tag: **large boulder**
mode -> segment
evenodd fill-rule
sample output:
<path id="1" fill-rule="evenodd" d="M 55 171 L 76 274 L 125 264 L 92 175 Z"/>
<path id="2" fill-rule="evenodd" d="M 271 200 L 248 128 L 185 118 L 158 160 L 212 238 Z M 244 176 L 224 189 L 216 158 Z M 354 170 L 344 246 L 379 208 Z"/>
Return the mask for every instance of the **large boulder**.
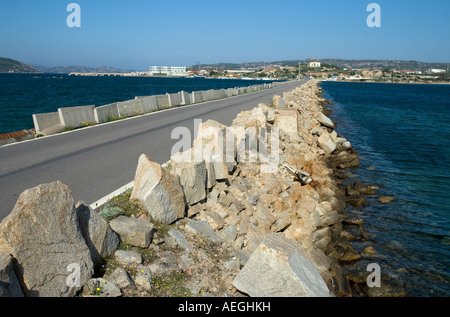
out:
<path id="1" fill-rule="evenodd" d="M 56 297 L 70 297 L 75 295 L 90 278 L 94 271 L 89 249 L 84 239 L 78 223 L 77 214 L 70 189 L 59 181 L 48 184 L 44 184 L 24 191 L 20 196 L 11 214 L 4 219 L 0 226 L 0 251 L 11 255 L 14 259 L 15 271 L 18 275 L 23 290 L 26 296 Z"/>
<path id="2" fill-rule="evenodd" d="M 147 155 L 142 154 L 139 159 L 138 165 L 135 176 L 133 190 L 130 198 L 139 200 L 147 210 L 150 216 L 155 220 L 164 224 L 170 224 L 179 219 L 184 217 L 186 205 L 182 187 L 178 176 L 172 174 L 160 165 L 152 160 Z"/>
<path id="3" fill-rule="evenodd" d="M 190 150 L 172 155 L 171 160 L 172 172 L 178 175 L 183 189 L 187 204 L 192 205 L 206 198 L 207 176 L 207 168 L 204 159 L 196 160 L 194 150 L 190 148 Z M 210 179 L 210 183 L 216 180 Z"/>
<path id="4" fill-rule="evenodd" d="M 321 134 L 322 135 L 318 138 L 318 142 L 317 140 L 319 146 L 326 154 L 330 154 L 336 149 L 336 145 L 333 141 L 330 135 L 326 132 L 325 132 Z"/>
<path id="5" fill-rule="evenodd" d="M 272 233 L 265 236 L 257 248 L 252 254 L 243 268 L 233 281 L 233 285 L 239 290 L 253 297 L 326 297 L 330 296 L 329 289 L 317 270 L 309 260 L 305 256 L 302 248 L 294 242 L 285 238 L 279 234 Z"/>

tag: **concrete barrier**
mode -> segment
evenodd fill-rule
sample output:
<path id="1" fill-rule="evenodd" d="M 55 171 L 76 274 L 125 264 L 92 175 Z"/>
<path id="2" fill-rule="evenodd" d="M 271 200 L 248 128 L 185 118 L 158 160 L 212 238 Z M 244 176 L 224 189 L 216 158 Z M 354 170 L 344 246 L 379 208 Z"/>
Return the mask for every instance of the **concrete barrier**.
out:
<path id="1" fill-rule="evenodd" d="M 54 126 L 60 125 L 61 123 L 58 112 L 52 112 L 50 113 L 33 114 L 32 116 L 33 120 L 35 129 L 37 133 L 38 133 Z"/>
<path id="2" fill-rule="evenodd" d="M 117 103 L 118 112 L 120 117 L 123 118 L 138 115 L 143 113 L 143 112 L 141 108 L 139 99 L 133 99 L 131 100 L 123 101 Z"/>
<path id="3" fill-rule="evenodd" d="M 222 99 L 227 97 L 227 94 L 225 89 L 218 89 L 220 90 L 215 90 L 215 93 L 216 99 Z"/>
<path id="4" fill-rule="evenodd" d="M 170 107 L 169 98 L 166 94 L 164 95 L 155 95 L 156 100 L 158 107 L 159 110 L 168 108 Z"/>
<path id="5" fill-rule="evenodd" d="M 103 123 L 117 119 L 120 117 L 119 112 L 117 107 L 117 103 L 113 103 L 111 104 L 105 105 L 97 107 L 94 110 L 94 114 L 95 122 L 98 123 Z"/>
<path id="6" fill-rule="evenodd" d="M 228 97 L 237 96 L 239 93 L 237 88 L 230 88 L 226 90 L 226 96 Z"/>
<path id="7" fill-rule="evenodd" d="M 240 95 L 247 93 L 247 88 L 245 87 L 240 87 L 238 88 L 239 94 Z"/>
<path id="8" fill-rule="evenodd" d="M 94 123 L 95 119 L 94 112 L 95 106 L 81 106 L 61 108 L 58 109 L 58 112 L 61 124 L 67 127 L 69 126 L 74 127 L 79 127 L 83 125 L 83 123 Z"/>
<path id="9" fill-rule="evenodd" d="M 169 102 L 170 107 L 176 107 L 180 106 L 182 102 L 181 101 L 181 95 L 178 91 L 178 93 L 167 94 Z"/>
<path id="10" fill-rule="evenodd" d="M 208 101 L 210 101 L 218 99 L 218 97 L 217 90 L 211 89 L 205 92 L 207 102 Z"/>
<path id="11" fill-rule="evenodd" d="M 139 96 L 134 99 L 110 104 L 97 107 L 93 106 L 89 106 L 67 107 L 58 109 L 58 112 L 38 114 L 33 114 L 33 120 L 36 132 L 41 132 L 45 130 L 51 132 L 59 130 L 65 126 L 71 126 L 75 128 L 82 126 L 86 123 L 104 123 L 116 118 L 127 117 L 151 112 L 171 107 L 186 105 L 230 97 L 239 95 L 264 89 L 268 89 L 281 86 L 287 84 L 287 82 L 273 82 L 243 87 L 238 87 L 225 89 L 197 91 L 190 93 L 183 91 L 176 93 L 151 96 Z"/>
<path id="12" fill-rule="evenodd" d="M 181 105 L 189 105 L 191 102 L 190 98 L 191 98 L 190 94 L 188 92 L 182 91 L 180 92 L 181 100 Z"/>
<path id="13" fill-rule="evenodd" d="M 198 103 L 205 101 L 203 96 L 203 92 L 201 91 L 193 91 L 191 95 L 191 104 Z"/>
<path id="14" fill-rule="evenodd" d="M 155 96 L 145 96 L 143 97 L 138 97 L 139 103 L 140 101 L 140 106 L 143 113 L 148 113 L 156 111 L 159 109 L 158 106 Z"/>

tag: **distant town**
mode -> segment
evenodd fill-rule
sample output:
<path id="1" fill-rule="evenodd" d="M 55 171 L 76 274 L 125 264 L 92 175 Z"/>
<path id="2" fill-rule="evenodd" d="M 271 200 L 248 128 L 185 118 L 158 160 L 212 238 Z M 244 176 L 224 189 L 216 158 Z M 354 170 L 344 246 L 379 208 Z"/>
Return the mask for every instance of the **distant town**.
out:
<path id="1" fill-rule="evenodd" d="M 76 76 L 137 76 L 160 77 L 207 78 L 232 79 L 287 80 L 310 76 L 320 80 L 335 81 L 381 82 L 396 83 L 437 83 L 450 84 L 449 63 L 430 63 L 413 61 L 365 60 L 321 59 L 312 58 L 305 60 L 292 60 L 273 62 L 256 62 L 236 64 L 230 63 L 202 64 L 198 62 L 192 66 L 150 66 L 144 71 L 127 71 L 111 67 L 60 66 L 56 67 L 48 67 L 30 66 L 15 60 L 0 57 L 0 73 L 32 73 L 65 74 Z"/>
<path id="2" fill-rule="evenodd" d="M 222 65 L 197 65 L 189 67 L 171 66 L 153 66 L 149 67 L 149 71 L 143 72 L 113 73 L 70 73 L 70 75 L 95 76 L 139 76 L 162 77 L 208 78 L 229 79 L 270 80 L 287 80 L 306 77 L 307 76 L 313 77 L 319 80 L 334 81 L 386 82 L 395 83 L 450 83 L 450 79 L 448 69 L 432 68 L 425 70 L 401 69 L 377 68 L 364 68 L 342 67 L 327 63 L 323 63 L 319 61 L 313 61 L 306 63 L 300 63 L 296 65 L 285 66 L 277 64 L 272 64 L 268 63 L 262 66 L 242 67 L 238 69 L 227 69 Z"/>

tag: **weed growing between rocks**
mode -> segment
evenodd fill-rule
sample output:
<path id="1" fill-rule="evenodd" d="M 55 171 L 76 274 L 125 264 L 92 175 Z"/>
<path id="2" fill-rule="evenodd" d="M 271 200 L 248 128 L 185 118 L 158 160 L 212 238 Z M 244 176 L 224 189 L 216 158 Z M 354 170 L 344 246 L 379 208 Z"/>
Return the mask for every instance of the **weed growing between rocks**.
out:
<path id="1" fill-rule="evenodd" d="M 137 217 L 148 214 L 145 210 L 139 202 L 140 201 L 130 199 L 132 188 L 130 188 L 123 193 L 110 199 L 102 208 L 99 213 L 105 220 L 109 221 L 121 215 L 124 215 L 128 217 Z"/>

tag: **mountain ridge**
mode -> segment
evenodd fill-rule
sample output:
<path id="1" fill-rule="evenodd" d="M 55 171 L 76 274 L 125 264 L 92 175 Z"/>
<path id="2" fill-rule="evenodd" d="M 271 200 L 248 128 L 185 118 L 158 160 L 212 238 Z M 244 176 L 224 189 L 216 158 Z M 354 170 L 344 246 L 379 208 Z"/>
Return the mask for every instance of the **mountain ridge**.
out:
<path id="1" fill-rule="evenodd" d="M 33 67 L 22 62 L 9 58 L 4 57 L 0 57 L 0 73 L 39 73 L 39 71 Z"/>

